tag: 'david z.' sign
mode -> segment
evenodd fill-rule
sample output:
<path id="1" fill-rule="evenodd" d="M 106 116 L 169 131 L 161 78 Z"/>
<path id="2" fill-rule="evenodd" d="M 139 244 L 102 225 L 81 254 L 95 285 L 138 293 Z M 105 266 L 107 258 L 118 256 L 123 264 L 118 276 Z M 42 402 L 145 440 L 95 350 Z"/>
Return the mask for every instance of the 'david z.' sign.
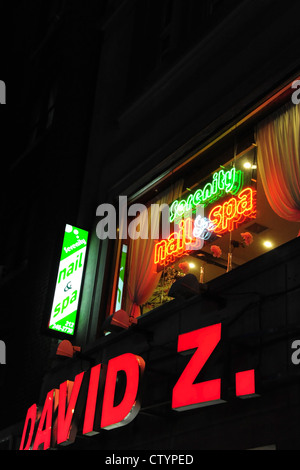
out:
<path id="1" fill-rule="evenodd" d="M 58 389 L 54 389 L 48 392 L 42 410 L 34 403 L 28 410 L 23 430 L 20 446 L 20 450 L 33 450 L 54 448 L 58 445 L 68 445 L 74 442 L 80 425 L 80 431 L 83 436 L 90 436 L 98 433 L 103 429 L 108 430 L 128 424 L 137 416 L 141 406 L 140 392 L 142 376 L 146 366 L 145 362 L 142 357 L 130 353 L 126 353 L 108 360 L 108 364 L 99 364 L 86 371 L 79 373 L 74 380 L 61 383 Z M 192 354 L 191 358 L 180 375 L 170 395 L 172 402 L 172 409 L 180 412 L 188 409 L 206 406 L 224 402 L 221 391 L 221 378 L 195 383 L 196 378 L 210 357 L 221 340 L 221 324 L 219 323 L 180 335 L 178 339 L 177 353 Z M 236 372 L 236 396 L 242 398 L 255 396 L 255 370 L 251 370 Z M 117 378 L 119 372 L 126 373 L 126 386 L 121 399 L 115 401 Z"/>

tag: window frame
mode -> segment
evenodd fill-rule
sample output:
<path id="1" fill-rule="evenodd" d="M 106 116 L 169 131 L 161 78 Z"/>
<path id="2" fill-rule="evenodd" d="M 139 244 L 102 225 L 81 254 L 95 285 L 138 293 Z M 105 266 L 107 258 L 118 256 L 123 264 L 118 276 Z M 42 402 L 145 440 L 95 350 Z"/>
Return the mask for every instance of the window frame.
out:
<path id="1" fill-rule="evenodd" d="M 174 182 L 174 178 L 179 179 L 180 174 L 190 168 L 188 167 L 198 159 L 201 159 L 204 174 L 206 173 L 205 169 L 210 165 L 212 168 L 216 161 L 222 158 L 218 153 L 218 148 L 226 146 L 232 140 L 232 136 L 240 133 L 242 143 L 246 135 L 254 135 L 257 121 L 258 122 L 290 100 L 293 90 L 291 86 L 299 75 L 297 74 L 294 78 L 290 78 L 276 89 L 272 91 L 260 101 L 255 103 L 252 108 L 247 110 L 244 114 L 239 116 L 219 131 L 210 136 L 206 141 L 202 142 L 198 141 L 192 150 L 187 150 L 185 145 L 178 150 L 177 158 L 174 158 L 174 154 L 164 159 L 165 169 L 158 172 L 154 168 L 151 174 L 144 175 L 143 183 L 139 185 L 139 181 L 122 191 L 118 194 L 127 194 L 128 202 L 128 206 L 134 203 L 140 202 L 145 204 L 151 200 L 155 194 L 154 190 L 161 191 L 170 185 L 170 180 Z M 117 275 L 119 264 L 110 265 L 110 269 L 107 271 L 107 261 L 105 271 L 109 273 L 109 287 L 104 294 L 106 307 L 106 317 L 114 313 L 115 295 L 111 297 L 112 293 L 116 292 Z M 110 249 L 114 252 L 113 259 L 119 260 L 119 255 L 116 251 L 119 244 L 114 240 L 110 240 Z M 249 150 L 254 143 L 250 144 L 248 139 L 248 146 L 244 146 L 243 150 L 237 145 L 237 157 Z M 114 195 L 111 199 L 117 200 L 117 188 L 114 188 Z M 210 160 L 212 153 L 215 154 L 215 160 Z M 100 321 L 104 321 L 106 319 L 101 317 Z"/>

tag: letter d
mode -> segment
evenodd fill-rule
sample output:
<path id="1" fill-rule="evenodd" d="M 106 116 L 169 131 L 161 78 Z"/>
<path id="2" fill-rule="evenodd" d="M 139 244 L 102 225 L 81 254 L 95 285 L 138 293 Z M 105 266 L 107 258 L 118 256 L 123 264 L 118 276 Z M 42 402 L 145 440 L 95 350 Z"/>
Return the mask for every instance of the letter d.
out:
<path id="1" fill-rule="evenodd" d="M 101 428 L 107 429 L 111 429 L 125 425 L 132 421 L 138 413 L 140 406 L 138 399 L 138 395 L 140 380 L 140 378 L 144 370 L 145 364 L 144 360 L 140 357 L 130 353 L 127 353 L 110 360 L 107 367 L 107 371 L 102 410 L 101 424 Z M 127 380 L 125 392 L 121 402 L 116 406 L 114 406 L 114 400 L 116 387 L 117 375 L 119 371 L 125 371 Z"/>
<path id="2" fill-rule="evenodd" d="M 36 404 L 34 404 L 28 409 L 24 426 L 19 450 L 29 450 L 30 448 L 33 436 L 35 425 L 37 418 L 37 408 Z M 29 425 L 30 425 L 29 432 L 26 444 L 25 446 L 25 439 L 27 434 L 27 430 Z"/>

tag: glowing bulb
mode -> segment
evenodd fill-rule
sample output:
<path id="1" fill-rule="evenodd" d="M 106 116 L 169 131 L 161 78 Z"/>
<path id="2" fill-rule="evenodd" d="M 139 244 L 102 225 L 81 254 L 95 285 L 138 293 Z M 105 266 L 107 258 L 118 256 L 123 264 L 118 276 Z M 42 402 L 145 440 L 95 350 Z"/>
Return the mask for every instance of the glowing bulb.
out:
<path id="1" fill-rule="evenodd" d="M 263 243 L 266 248 L 271 248 L 272 247 L 272 243 L 270 241 L 266 241 Z"/>
<path id="2" fill-rule="evenodd" d="M 193 263 L 189 263 L 189 267 L 191 268 L 195 268 L 195 264 Z"/>
<path id="3" fill-rule="evenodd" d="M 252 166 L 250 162 L 245 162 L 243 166 L 244 166 L 245 169 L 250 169 Z"/>

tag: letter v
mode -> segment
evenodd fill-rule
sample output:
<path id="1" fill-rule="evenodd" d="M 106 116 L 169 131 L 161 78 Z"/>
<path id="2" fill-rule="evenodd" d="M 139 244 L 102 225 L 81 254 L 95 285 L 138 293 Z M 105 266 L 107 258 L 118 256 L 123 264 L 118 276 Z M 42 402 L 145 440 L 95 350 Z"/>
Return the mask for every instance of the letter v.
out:
<path id="1" fill-rule="evenodd" d="M 67 445 L 73 443 L 76 437 L 77 431 L 76 415 L 75 411 L 78 411 L 78 407 L 76 407 L 81 386 L 84 374 L 84 371 L 76 376 L 74 382 L 70 381 L 66 381 L 60 385 L 59 392 L 59 399 L 57 421 L 57 444 Z M 66 409 L 66 404 L 67 406 L 67 412 Z"/>

